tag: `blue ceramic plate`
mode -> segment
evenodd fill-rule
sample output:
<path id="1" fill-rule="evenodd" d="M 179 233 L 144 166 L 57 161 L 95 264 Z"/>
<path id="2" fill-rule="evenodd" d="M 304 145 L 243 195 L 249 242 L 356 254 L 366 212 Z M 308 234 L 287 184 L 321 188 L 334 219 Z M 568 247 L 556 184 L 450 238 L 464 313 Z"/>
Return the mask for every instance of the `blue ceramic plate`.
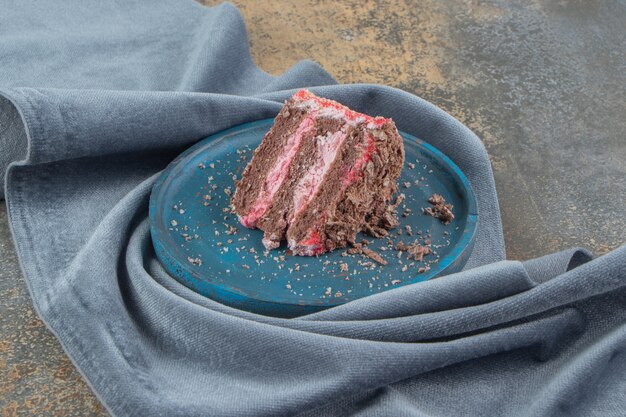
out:
<path id="1" fill-rule="evenodd" d="M 400 132 L 404 139 L 406 160 L 400 181 L 400 189 L 407 197 L 399 209 L 402 214 L 407 207 L 411 212 L 400 218 L 402 227 L 391 232 L 390 238 L 394 243 L 430 240 L 434 253 L 426 256 L 422 262 L 408 261 L 405 255 L 399 259 L 397 251 L 389 247 L 389 240 L 364 237 L 372 242 L 369 247 L 378 252 L 389 264 L 382 266 L 361 255 L 350 255 L 340 250 L 314 257 L 289 256 L 285 247 L 266 253 L 261 242 L 263 232 L 244 228 L 229 211 L 229 195 L 235 191 L 234 182 L 241 174 L 253 152 L 273 123 L 273 118 L 240 125 L 210 136 L 191 147 L 172 162 L 155 183 L 150 200 L 151 234 L 157 257 L 171 275 L 194 291 L 230 306 L 261 314 L 283 317 L 293 317 L 339 305 L 365 296 L 459 271 L 468 259 L 472 249 L 477 221 L 475 197 L 465 176 L 455 164 L 438 150 L 411 135 Z M 428 197 L 434 193 L 442 194 L 447 202 L 453 204 L 455 218 L 448 226 L 421 211 L 429 206 Z M 407 235 L 406 225 L 412 229 L 412 236 Z"/>

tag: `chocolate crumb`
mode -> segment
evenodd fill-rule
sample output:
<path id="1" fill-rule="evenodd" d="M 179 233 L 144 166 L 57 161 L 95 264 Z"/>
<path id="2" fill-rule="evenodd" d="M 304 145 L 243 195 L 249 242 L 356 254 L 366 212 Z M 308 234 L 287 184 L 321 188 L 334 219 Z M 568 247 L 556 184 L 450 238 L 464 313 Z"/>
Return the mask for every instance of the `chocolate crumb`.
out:
<path id="1" fill-rule="evenodd" d="M 350 254 L 362 254 L 377 262 L 382 265 L 388 265 L 387 261 L 382 258 L 378 253 L 373 250 L 366 247 L 359 243 L 353 243 L 353 247 L 347 251 Z"/>
<path id="2" fill-rule="evenodd" d="M 371 259 L 377 262 L 382 265 L 387 265 L 387 261 L 382 258 L 379 254 L 372 250 L 366 247 L 365 246 L 362 250 L 363 254 L 367 256 Z"/>
<path id="3" fill-rule="evenodd" d="M 433 252 L 429 247 L 420 245 L 416 243 L 411 244 L 407 245 L 400 241 L 395 248 L 397 251 L 404 252 L 408 252 L 408 258 L 417 261 L 422 261 L 424 256 Z"/>
<path id="4" fill-rule="evenodd" d="M 450 204 L 445 204 L 445 199 L 439 194 L 434 194 L 429 197 L 428 202 L 434 206 L 423 209 L 425 213 L 439 219 L 443 224 L 448 225 L 454 218 L 452 211 L 453 206 Z"/>

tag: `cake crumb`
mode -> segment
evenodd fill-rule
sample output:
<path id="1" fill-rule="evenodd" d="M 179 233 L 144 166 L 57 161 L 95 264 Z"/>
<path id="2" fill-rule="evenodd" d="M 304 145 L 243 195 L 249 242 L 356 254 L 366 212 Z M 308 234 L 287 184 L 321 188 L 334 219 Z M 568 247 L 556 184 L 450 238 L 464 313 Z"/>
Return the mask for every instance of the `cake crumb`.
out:
<path id="1" fill-rule="evenodd" d="M 406 233 L 408 236 L 412 236 L 413 234 L 413 233 L 412 229 L 410 225 L 406 225 L 405 227 L 406 231 Z"/>
<path id="2" fill-rule="evenodd" d="M 204 163 L 199 163 L 198 166 L 200 169 L 205 169 L 206 167 Z"/>
<path id="3" fill-rule="evenodd" d="M 211 169 L 215 168 L 215 164 L 214 163 L 210 163 L 209 166 Z"/>
<path id="4" fill-rule="evenodd" d="M 174 227 L 178 225 L 177 221 L 175 220 L 171 220 L 170 224 Z"/>
<path id="5" fill-rule="evenodd" d="M 348 264 L 346 263 L 341 263 L 339 264 L 340 268 L 340 271 L 343 272 L 348 272 L 349 270 Z"/>

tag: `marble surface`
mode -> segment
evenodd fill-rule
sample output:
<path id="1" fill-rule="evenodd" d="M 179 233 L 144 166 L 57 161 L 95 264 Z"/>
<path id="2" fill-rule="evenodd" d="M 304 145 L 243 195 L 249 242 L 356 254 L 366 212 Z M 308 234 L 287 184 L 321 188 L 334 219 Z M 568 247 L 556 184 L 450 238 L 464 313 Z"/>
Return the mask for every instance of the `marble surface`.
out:
<path id="1" fill-rule="evenodd" d="M 508 258 L 526 259 L 573 246 L 583 246 L 600 255 L 626 242 L 626 92 L 626 60 L 623 47 L 626 43 L 626 4 L 620 1 L 538 0 L 523 2 L 492 0 L 358 1 L 301 0 L 275 1 L 234 0 L 247 22 L 253 58 L 262 69 L 277 75 L 302 58 L 314 59 L 330 71 L 340 83 L 368 82 L 386 84 L 412 92 L 440 106 L 474 130 L 483 139 L 492 160 L 502 212 Z M 0 208 L 0 416 L 104 416 L 108 415 L 33 310 L 12 243 L 4 204 Z"/>

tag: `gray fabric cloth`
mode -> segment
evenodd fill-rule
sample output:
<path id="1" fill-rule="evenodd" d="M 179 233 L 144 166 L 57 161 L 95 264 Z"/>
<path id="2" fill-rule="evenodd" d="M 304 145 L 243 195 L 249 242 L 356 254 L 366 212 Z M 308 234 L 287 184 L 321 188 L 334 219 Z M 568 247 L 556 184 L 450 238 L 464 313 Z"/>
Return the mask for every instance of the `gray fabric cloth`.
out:
<path id="1" fill-rule="evenodd" d="M 495 188 L 487 155 L 478 138 L 460 123 L 427 102 L 402 91 L 375 85 L 337 85 L 318 65 L 304 60 L 279 77 L 266 75 L 253 64 L 248 51 L 244 23 L 230 4 L 207 9 L 190 1 L 126 2 L 80 1 L 53 2 L 0 0 L 0 89 L 0 172 L 14 159 L 6 174 L 6 204 L 17 251 L 36 309 L 105 406 L 114 416 L 533 416 L 625 416 L 626 401 L 626 246 L 593 261 L 587 252 L 575 249 L 523 263 L 504 260 L 504 248 Z M 481 218 L 476 246 L 465 272 L 397 289 L 308 316 L 290 320 L 260 316 L 232 309 L 196 294 L 172 279 L 156 261 L 148 234 L 147 200 L 157 174 L 181 151 L 203 137 L 236 124 L 273 116 L 294 88 L 311 85 L 316 93 L 339 100 L 361 111 L 393 117 L 400 128 L 424 138 L 452 158 L 466 173 L 477 195 Z"/>

